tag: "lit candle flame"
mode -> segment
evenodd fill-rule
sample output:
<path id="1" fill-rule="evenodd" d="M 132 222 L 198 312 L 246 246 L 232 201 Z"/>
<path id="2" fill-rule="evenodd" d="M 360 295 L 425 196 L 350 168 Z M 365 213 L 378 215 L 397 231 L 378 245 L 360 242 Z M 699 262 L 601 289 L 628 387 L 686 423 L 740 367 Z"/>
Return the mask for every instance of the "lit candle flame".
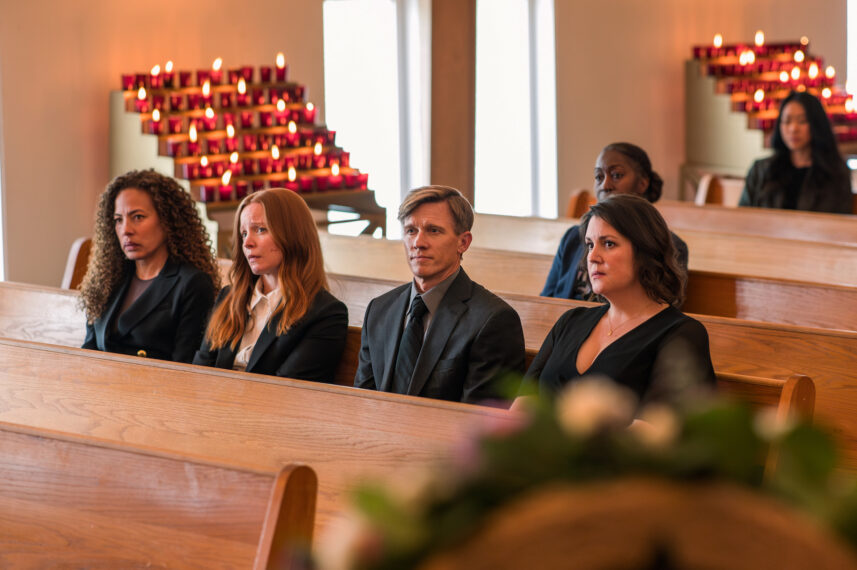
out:
<path id="1" fill-rule="evenodd" d="M 739 61 L 740 65 L 747 65 L 751 64 L 755 62 L 755 54 L 750 50 L 746 50 L 741 53 L 739 57 Z"/>
<path id="2" fill-rule="evenodd" d="M 754 96 L 754 100 L 756 103 L 760 103 L 764 100 L 765 94 L 764 95 L 764 90 L 760 88 L 755 91 Z"/>
<path id="3" fill-rule="evenodd" d="M 312 102 L 308 102 L 306 105 L 306 109 L 311 112 L 314 108 L 314 106 Z"/>
<path id="4" fill-rule="evenodd" d="M 797 86 L 796 89 L 798 92 L 805 92 L 806 90 L 806 86 L 803 84 L 801 84 Z"/>
<path id="5" fill-rule="evenodd" d="M 791 70 L 791 78 L 796 81 L 800 78 L 800 68 L 796 66 Z"/>
<path id="6" fill-rule="evenodd" d="M 273 159 L 275 160 L 279 159 L 280 155 L 280 153 L 279 149 L 277 145 L 273 145 L 271 149 L 271 154 Z"/>
<path id="7" fill-rule="evenodd" d="M 855 104 L 853 100 L 854 99 L 848 98 L 850 99 L 846 99 L 844 104 L 845 106 L 845 110 L 850 113 L 853 113 L 855 109 Z"/>
<path id="8" fill-rule="evenodd" d="M 832 66 L 828 66 L 825 70 L 825 75 L 828 79 L 832 79 L 835 77 L 836 71 L 835 73 L 835 68 Z"/>
<path id="9" fill-rule="evenodd" d="M 230 159 L 229 159 L 231 164 L 237 164 L 239 157 L 238 153 L 239 152 L 235 151 L 230 154 Z"/>
<path id="10" fill-rule="evenodd" d="M 211 90 L 211 85 L 209 80 L 206 80 L 203 85 L 202 88 L 202 95 L 207 98 L 210 94 Z"/>
<path id="11" fill-rule="evenodd" d="M 296 178 L 296 171 L 294 166 L 289 166 L 288 171 L 288 180 L 292 182 L 294 182 Z"/>
<path id="12" fill-rule="evenodd" d="M 202 156 L 200 162 L 201 166 L 203 167 L 207 167 L 209 163 L 208 157 L 206 156 Z"/>
<path id="13" fill-rule="evenodd" d="M 214 61 L 212 65 L 212 69 L 215 71 L 219 71 L 221 68 L 223 63 L 222 58 L 218 57 Z"/>
<path id="14" fill-rule="evenodd" d="M 152 67 L 150 74 L 153 76 L 158 76 L 160 73 L 160 65 L 156 65 Z"/>
<path id="15" fill-rule="evenodd" d="M 317 157 L 321 154 L 322 150 L 322 146 L 321 142 L 317 142 L 314 147 L 314 153 Z"/>
<path id="16" fill-rule="evenodd" d="M 758 30 L 757 32 L 756 30 L 754 41 L 756 46 L 759 47 L 763 46 L 765 41 L 765 35 L 763 31 L 762 30 Z"/>
<path id="17" fill-rule="evenodd" d="M 226 128 L 227 136 L 227 137 L 232 138 L 234 138 L 235 134 L 235 129 L 233 125 L 232 124 L 228 124 Z"/>
<path id="18" fill-rule="evenodd" d="M 779 77 L 781 82 L 785 83 L 788 82 L 789 78 L 789 73 L 785 71 L 781 71 Z"/>
<path id="19" fill-rule="evenodd" d="M 195 124 L 191 124 L 189 128 L 189 140 L 192 142 L 197 142 L 198 136 L 197 129 Z"/>
<path id="20" fill-rule="evenodd" d="M 802 36 L 800 39 L 800 41 L 801 45 L 806 46 L 807 46 L 809 42 L 809 38 L 806 36 Z"/>
<path id="21" fill-rule="evenodd" d="M 797 50 L 794 54 L 794 61 L 798 63 L 800 63 L 804 61 L 805 57 L 805 53 L 801 50 Z"/>
<path id="22" fill-rule="evenodd" d="M 161 117 L 160 116 L 160 112 L 158 109 L 154 109 L 152 113 L 152 120 L 155 122 L 159 122 Z"/>
<path id="23" fill-rule="evenodd" d="M 747 64 L 751 64 L 755 62 L 755 54 L 753 51 L 749 50 L 745 53 L 747 53 Z"/>
<path id="24" fill-rule="evenodd" d="M 137 96 L 138 100 L 145 100 L 147 97 L 146 88 L 141 86 L 138 91 Z"/>
<path id="25" fill-rule="evenodd" d="M 288 129 L 291 134 L 295 134 L 297 131 L 297 127 L 295 122 L 294 121 L 290 121 L 288 125 Z"/>
<path id="26" fill-rule="evenodd" d="M 284 68 L 285 64 L 285 57 L 283 53 L 282 52 L 278 52 L 276 56 L 276 64 L 277 68 L 282 69 Z"/>
<path id="27" fill-rule="evenodd" d="M 208 106 L 205 110 L 205 117 L 210 120 L 214 118 L 215 114 L 212 108 Z"/>
<path id="28" fill-rule="evenodd" d="M 819 72 L 819 69 L 817 63 L 813 62 L 810 66 L 808 70 L 808 75 L 810 79 L 814 79 L 818 76 Z"/>
<path id="29" fill-rule="evenodd" d="M 331 174 L 334 176 L 338 176 L 340 172 L 339 164 L 335 163 L 331 166 Z"/>
<path id="30" fill-rule="evenodd" d="M 224 186 L 228 185 L 231 179 L 232 174 L 232 170 L 226 170 L 222 176 L 221 181 Z"/>
<path id="31" fill-rule="evenodd" d="M 286 107 L 285 102 L 283 99 L 278 99 L 276 107 L 278 112 L 282 113 L 283 112 L 284 112 Z"/>
<path id="32" fill-rule="evenodd" d="M 172 60 L 168 61 L 167 61 L 165 65 L 165 70 L 167 73 L 171 73 L 173 70 L 173 65 L 174 65 Z"/>
<path id="33" fill-rule="evenodd" d="M 245 80 L 243 77 L 239 79 L 237 86 L 238 93 L 242 95 L 246 94 L 247 89 Z"/>
<path id="34" fill-rule="evenodd" d="M 713 44 L 715 48 L 719 48 L 722 47 L 723 43 L 723 38 L 722 34 L 718 33 L 714 36 L 713 40 Z"/>
<path id="35" fill-rule="evenodd" d="M 824 87 L 826 88 L 823 88 L 821 93 L 823 98 L 825 99 L 829 99 L 832 94 L 832 90 L 828 87 Z"/>

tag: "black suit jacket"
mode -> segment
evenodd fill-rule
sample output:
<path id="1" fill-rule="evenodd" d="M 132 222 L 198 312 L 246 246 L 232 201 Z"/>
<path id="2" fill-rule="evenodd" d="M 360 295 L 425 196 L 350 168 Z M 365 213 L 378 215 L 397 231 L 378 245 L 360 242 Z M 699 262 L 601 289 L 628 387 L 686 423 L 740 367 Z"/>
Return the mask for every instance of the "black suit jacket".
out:
<path id="1" fill-rule="evenodd" d="M 118 315 L 133 275 L 133 265 L 127 265 L 125 276 L 119 288 L 112 296 L 104 313 L 92 324 L 88 324 L 83 348 L 183 362 L 190 362 L 202 338 L 215 295 L 214 284 L 206 273 L 188 264 L 168 260 L 163 269 L 138 299 L 122 314 Z M 115 331 L 112 323 L 116 319 Z"/>
<path id="2" fill-rule="evenodd" d="M 248 372 L 313 381 L 332 382 L 344 349 L 347 333 L 348 319 L 346 306 L 326 290 L 321 290 L 314 298 L 307 313 L 290 327 L 285 335 L 278 335 L 276 331 L 279 324 L 279 315 L 272 318 L 260 335 L 253 349 L 246 370 Z M 205 338 L 192 363 L 228 369 L 232 368 L 236 353 L 229 345 L 213 350 Z M 218 303 L 222 302 L 228 289 L 224 288 L 218 299 Z"/>
<path id="3" fill-rule="evenodd" d="M 522 372 L 525 364 L 523 332 L 519 316 L 506 302 L 471 280 L 462 269 L 443 298 L 432 319 L 416 364 L 408 394 L 447 400 L 473 403 L 502 396 L 497 385 L 498 373 L 504 371 Z M 390 391 L 396 355 L 410 298 L 410 284 L 406 284 L 372 300 L 367 308 L 363 324 L 358 369 L 354 386 L 382 391 Z"/>

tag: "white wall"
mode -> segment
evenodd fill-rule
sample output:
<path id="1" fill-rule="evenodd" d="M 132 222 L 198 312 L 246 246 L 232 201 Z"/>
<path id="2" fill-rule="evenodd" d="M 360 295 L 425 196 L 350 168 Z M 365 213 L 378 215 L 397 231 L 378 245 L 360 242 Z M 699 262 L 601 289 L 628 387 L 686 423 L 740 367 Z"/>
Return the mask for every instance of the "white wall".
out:
<path id="1" fill-rule="evenodd" d="M 846 0 L 811 2 L 804 0 L 556 0 L 557 88 L 559 192 L 559 212 L 564 212 L 569 192 L 580 187 L 591 187 L 594 161 L 602 146 L 615 141 L 633 142 L 647 150 L 655 168 L 665 179 L 665 196 L 677 196 L 679 167 L 684 161 L 684 61 L 690 57 L 692 45 L 709 43 L 716 32 L 724 34 L 726 41 L 752 41 L 755 30 L 763 28 L 769 41 L 800 39 L 803 34 L 810 38 L 810 49 L 837 68 L 843 86 L 846 67 Z"/>
<path id="2" fill-rule="evenodd" d="M 223 57 L 225 66 L 268 64 L 279 50 L 286 54 L 290 76 L 307 85 L 310 99 L 323 104 L 322 0 L 255 0 L 248 2 L 233 0 L 148 0 L 144 2 L 118 2 L 114 0 L 29 0 L 0 2 L 0 128 L 5 199 L 4 222 L 9 280 L 59 286 L 69 245 L 77 237 L 91 234 L 96 199 L 108 181 L 108 93 L 120 86 L 120 73 L 148 71 L 154 64 L 172 59 L 178 68 L 206 68 L 217 55 Z"/>

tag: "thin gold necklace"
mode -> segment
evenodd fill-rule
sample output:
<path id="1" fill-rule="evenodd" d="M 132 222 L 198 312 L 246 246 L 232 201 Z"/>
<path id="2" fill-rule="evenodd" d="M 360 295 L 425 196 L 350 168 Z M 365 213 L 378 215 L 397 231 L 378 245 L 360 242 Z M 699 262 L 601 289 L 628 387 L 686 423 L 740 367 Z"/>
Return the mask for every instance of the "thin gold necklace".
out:
<path id="1" fill-rule="evenodd" d="M 608 311 L 607 315 L 607 319 L 609 330 L 607 333 L 608 337 L 612 335 L 615 331 L 621 328 L 633 320 L 645 315 L 647 311 L 644 311 L 634 316 L 627 319 L 614 328 Z"/>

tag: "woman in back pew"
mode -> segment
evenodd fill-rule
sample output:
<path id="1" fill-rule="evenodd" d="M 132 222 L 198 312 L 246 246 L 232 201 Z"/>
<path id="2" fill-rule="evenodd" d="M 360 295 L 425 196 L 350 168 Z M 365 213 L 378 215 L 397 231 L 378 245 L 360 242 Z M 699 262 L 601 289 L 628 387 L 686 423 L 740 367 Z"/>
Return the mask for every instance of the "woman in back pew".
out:
<path id="1" fill-rule="evenodd" d="M 653 169 L 648 155 L 641 147 L 628 143 L 613 143 L 606 146 L 597 157 L 594 174 L 594 189 L 599 201 L 616 194 L 630 194 L 640 196 L 653 203 L 660 198 L 663 186 L 663 180 Z M 585 248 L 578 226 L 572 226 L 562 238 L 541 295 L 546 296 L 582 300 L 591 300 L 592 291 L 582 269 Z M 680 269 L 686 272 L 688 261 L 688 247 L 677 235 L 670 233 Z"/>
<path id="2" fill-rule="evenodd" d="M 233 262 L 229 276 L 230 283 L 219 296 L 202 345 L 193 360 L 194 364 L 307 380 L 331 382 L 341 358 L 346 339 L 348 319 L 346 306 L 329 293 L 317 229 L 306 202 L 291 190 L 272 189 L 251 194 L 242 201 L 236 213 L 233 236 Z"/>
<path id="3" fill-rule="evenodd" d="M 747 176 L 744 190 L 739 202 L 740 206 L 789 209 L 848 214 L 852 213 L 854 198 L 852 193 L 850 172 L 838 149 L 837 143 L 825 110 L 820 101 L 810 93 L 794 91 L 783 100 L 771 139 L 774 155 L 757 161 L 752 166 Z"/>
<path id="4" fill-rule="evenodd" d="M 604 375 L 631 389 L 642 403 L 657 401 L 675 402 L 704 386 L 713 386 L 715 378 L 710 356 L 707 332 L 701 323 L 683 314 L 676 308 L 682 300 L 686 277 L 678 266 L 670 233 L 665 222 L 654 206 L 644 198 L 619 193 L 592 206 L 581 222 L 580 235 L 587 252 L 583 270 L 593 292 L 606 302 L 600 306 L 575 308 L 564 314 L 553 327 L 526 375 L 538 380 L 540 393 L 556 393 L 566 384 L 584 375 Z"/>
<path id="5" fill-rule="evenodd" d="M 83 348 L 183 362 L 190 362 L 201 340 L 219 281 L 219 273 L 206 232 L 191 196 L 173 179 L 149 170 L 129 172 L 114 179 L 102 194 L 97 209 L 92 251 L 86 274 L 81 285 L 81 301 L 87 317 L 87 329 Z"/>

